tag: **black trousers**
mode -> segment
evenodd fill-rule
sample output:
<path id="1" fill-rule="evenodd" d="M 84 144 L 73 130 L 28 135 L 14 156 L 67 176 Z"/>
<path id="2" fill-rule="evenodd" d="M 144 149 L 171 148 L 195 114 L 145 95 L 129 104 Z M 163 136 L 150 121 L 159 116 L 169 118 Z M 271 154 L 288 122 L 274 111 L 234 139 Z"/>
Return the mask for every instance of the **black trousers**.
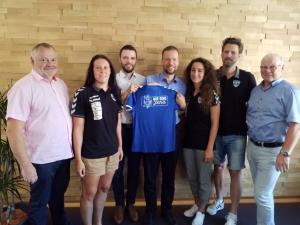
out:
<path id="1" fill-rule="evenodd" d="M 135 153 L 131 151 L 132 143 L 132 125 L 122 125 L 122 139 L 124 155 L 123 159 L 119 162 L 119 166 L 114 175 L 112 182 L 112 186 L 116 205 L 119 206 L 125 206 L 125 196 L 124 192 L 125 188 L 124 181 L 124 166 L 126 157 L 128 161 L 127 176 L 127 186 L 126 201 L 126 205 L 133 204 L 135 203 L 136 195 L 138 186 L 139 176 L 139 172 L 140 164 L 142 157 L 142 153 Z"/>
<path id="2" fill-rule="evenodd" d="M 157 207 L 157 180 L 159 168 L 161 166 L 162 177 L 161 190 L 161 209 L 163 214 L 170 213 L 172 209 L 172 205 L 174 197 L 175 189 L 175 177 L 178 154 L 182 147 L 182 128 L 178 125 L 176 128 L 176 150 L 172 152 L 166 153 L 148 153 L 143 154 L 144 174 L 144 190 L 146 205 L 146 212 L 155 214 Z"/>

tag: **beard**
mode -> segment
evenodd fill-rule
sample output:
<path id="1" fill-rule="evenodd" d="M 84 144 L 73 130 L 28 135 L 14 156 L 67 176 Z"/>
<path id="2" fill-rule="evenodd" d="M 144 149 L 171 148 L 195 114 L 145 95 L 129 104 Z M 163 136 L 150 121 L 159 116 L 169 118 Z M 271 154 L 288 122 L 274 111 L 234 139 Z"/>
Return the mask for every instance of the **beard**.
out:
<path id="1" fill-rule="evenodd" d="M 44 77 L 49 78 L 54 77 L 52 76 L 56 75 L 57 71 L 57 68 L 52 68 L 54 69 L 37 69 L 36 72 L 37 72 Z"/>
<path id="2" fill-rule="evenodd" d="M 233 67 L 232 66 L 236 63 L 231 59 L 227 58 L 223 60 L 223 66 L 227 68 Z"/>
<path id="3" fill-rule="evenodd" d="M 123 71 L 127 73 L 132 73 L 134 70 L 134 65 L 130 64 L 124 64 L 126 65 L 121 65 Z"/>
<path id="4" fill-rule="evenodd" d="M 168 75 L 172 75 L 176 73 L 177 69 L 173 67 L 167 67 L 163 68 L 164 73 Z"/>

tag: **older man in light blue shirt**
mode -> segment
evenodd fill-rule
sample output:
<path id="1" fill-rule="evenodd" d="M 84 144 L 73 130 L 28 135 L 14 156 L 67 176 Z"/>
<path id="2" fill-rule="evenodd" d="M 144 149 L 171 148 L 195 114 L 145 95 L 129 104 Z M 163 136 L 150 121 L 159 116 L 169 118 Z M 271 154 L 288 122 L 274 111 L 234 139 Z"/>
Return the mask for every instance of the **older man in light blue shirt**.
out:
<path id="1" fill-rule="evenodd" d="M 254 185 L 254 191 L 257 207 L 257 225 L 274 225 L 274 206 L 273 193 L 276 183 L 281 172 L 286 172 L 289 168 L 290 156 L 297 143 L 300 133 L 300 100 L 299 91 L 292 85 L 281 78 L 283 67 L 283 60 L 278 54 L 269 54 L 262 58 L 260 69 L 263 80 L 260 85 L 253 89 L 248 103 L 247 119 L 249 142 L 247 148 L 247 154 Z"/>

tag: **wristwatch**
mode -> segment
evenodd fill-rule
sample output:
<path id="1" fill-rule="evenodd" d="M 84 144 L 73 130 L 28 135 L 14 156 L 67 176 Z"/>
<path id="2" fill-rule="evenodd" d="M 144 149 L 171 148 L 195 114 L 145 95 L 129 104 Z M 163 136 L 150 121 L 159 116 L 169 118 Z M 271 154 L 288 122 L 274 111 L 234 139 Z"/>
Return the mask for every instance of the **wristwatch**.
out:
<path id="1" fill-rule="evenodd" d="M 283 148 L 281 148 L 280 153 L 282 155 L 285 157 L 290 157 L 290 155 L 288 151 Z"/>

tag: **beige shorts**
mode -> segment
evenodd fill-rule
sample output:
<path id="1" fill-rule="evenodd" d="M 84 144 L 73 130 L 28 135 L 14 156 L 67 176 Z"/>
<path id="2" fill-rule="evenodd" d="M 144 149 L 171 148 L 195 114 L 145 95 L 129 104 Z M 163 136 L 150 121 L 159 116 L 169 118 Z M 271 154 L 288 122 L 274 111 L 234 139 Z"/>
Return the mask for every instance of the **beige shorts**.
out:
<path id="1" fill-rule="evenodd" d="M 117 153 L 111 156 L 102 158 L 93 159 L 89 159 L 82 157 L 82 160 L 85 166 L 85 171 L 86 175 L 100 176 L 104 175 L 109 172 L 113 172 L 118 168 L 119 162 L 119 156 L 118 151 Z"/>

